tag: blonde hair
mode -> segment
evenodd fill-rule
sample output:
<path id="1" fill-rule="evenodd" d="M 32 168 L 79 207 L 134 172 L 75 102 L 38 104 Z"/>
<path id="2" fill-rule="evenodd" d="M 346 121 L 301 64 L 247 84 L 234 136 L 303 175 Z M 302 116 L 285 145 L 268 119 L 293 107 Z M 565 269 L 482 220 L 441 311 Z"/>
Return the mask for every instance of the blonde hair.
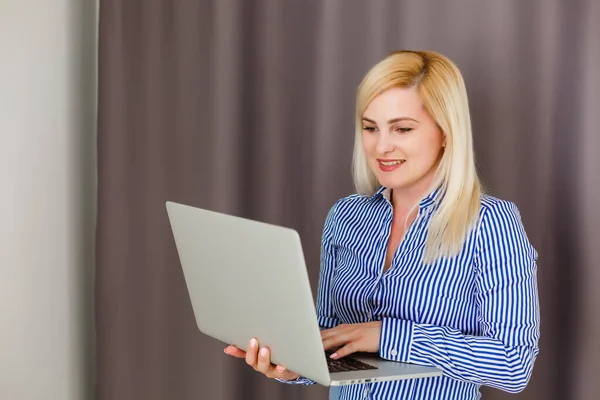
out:
<path id="1" fill-rule="evenodd" d="M 460 252 L 468 235 L 477 223 L 480 207 L 480 197 L 483 189 L 477 174 L 474 155 L 471 124 L 466 89 L 460 72 L 453 62 L 441 54 L 430 51 L 412 51 L 404 50 L 391 53 L 369 70 L 358 88 L 356 106 L 356 129 L 352 171 L 355 186 L 358 193 L 372 196 L 381 186 L 368 165 L 362 144 L 362 119 L 364 111 L 373 99 L 386 90 L 397 87 L 409 88 L 415 87 L 423 100 L 425 108 L 438 125 L 446 137 L 446 147 L 432 183 L 431 191 L 439 187 L 440 191 L 436 198 L 439 203 L 429 224 L 423 259 L 424 263 L 429 264 L 441 257 L 452 257 Z"/>

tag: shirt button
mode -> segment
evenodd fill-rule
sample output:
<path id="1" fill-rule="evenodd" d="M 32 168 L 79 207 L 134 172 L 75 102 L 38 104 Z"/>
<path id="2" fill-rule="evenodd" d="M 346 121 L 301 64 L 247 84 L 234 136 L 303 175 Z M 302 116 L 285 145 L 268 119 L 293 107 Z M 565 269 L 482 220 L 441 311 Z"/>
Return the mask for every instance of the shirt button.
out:
<path id="1" fill-rule="evenodd" d="M 390 350 L 392 351 L 390 352 L 392 356 L 397 356 L 398 353 L 397 350 L 393 349 L 394 350 Z"/>

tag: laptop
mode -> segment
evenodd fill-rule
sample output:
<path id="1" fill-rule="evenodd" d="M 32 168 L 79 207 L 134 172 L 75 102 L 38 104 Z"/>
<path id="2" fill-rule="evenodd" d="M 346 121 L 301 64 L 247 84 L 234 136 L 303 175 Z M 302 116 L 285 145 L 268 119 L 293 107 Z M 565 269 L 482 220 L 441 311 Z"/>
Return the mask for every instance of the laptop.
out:
<path id="1" fill-rule="evenodd" d="M 255 336 L 261 345 L 269 347 L 272 362 L 325 386 L 336 386 L 372 382 L 433 377 L 443 375 L 440 368 L 383 360 L 375 354 L 364 353 L 351 355 L 334 362 L 324 352 L 315 307 L 299 234 L 295 230 L 167 201 L 166 207 L 197 325 L 201 332 L 224 343 L 245 350 L 250 339 Z"/>

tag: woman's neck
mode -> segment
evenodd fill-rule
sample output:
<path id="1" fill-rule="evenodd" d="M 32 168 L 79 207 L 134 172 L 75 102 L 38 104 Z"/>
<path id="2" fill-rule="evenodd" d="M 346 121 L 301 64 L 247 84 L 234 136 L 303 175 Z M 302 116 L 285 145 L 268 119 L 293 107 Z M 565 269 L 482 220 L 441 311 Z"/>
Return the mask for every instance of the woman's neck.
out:
<path id="1" fill-rule="evenodd" d="M 392 191 L 391 196 L 392 203 L 394 210 L 402 214 L 406 214 L 424 197 L 429 194 L 432 182 L 432 179 L 428 179 L 420 182 L 416 185 L 406 188 L 391 188 Z"/>

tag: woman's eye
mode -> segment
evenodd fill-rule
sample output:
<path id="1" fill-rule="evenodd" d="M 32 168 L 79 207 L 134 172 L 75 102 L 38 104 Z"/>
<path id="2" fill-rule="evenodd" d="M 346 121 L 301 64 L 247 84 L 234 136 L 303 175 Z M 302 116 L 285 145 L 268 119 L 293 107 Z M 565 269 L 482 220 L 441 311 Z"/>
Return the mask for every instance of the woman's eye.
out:
<path id="1" fill-rule="evenodd" d="M 409 132 L 414 129 L 413 128 L 409 128 L 408 127 L 404 128 L 396 128 L 395 131 L 401 133 L 405 133 Z"/>
<path id="2" fill-rule="evenodd" d="M 375 132 L 376 128 L 374 127 L 363 126 L 363 130 L 371 133 L 374 132 Z"/>

